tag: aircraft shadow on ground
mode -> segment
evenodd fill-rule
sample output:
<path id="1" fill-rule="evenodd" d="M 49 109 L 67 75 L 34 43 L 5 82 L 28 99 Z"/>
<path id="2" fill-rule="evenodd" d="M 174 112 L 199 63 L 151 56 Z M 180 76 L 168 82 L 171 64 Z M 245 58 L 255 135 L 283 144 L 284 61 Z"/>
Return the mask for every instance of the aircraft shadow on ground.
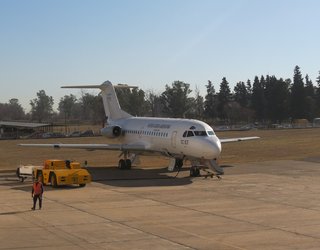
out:
<path id="1" fill-rule="evenodd" d="M 159 168 L 133 168 L 129 170 L 121 170 L 116 167 L 87 167 L 88 170 L 91 174 L 93 178 L 93 181 L 103 184 L 112 186 L 123 187 L 136 187 L 169 186 L 180 186 L 192 184 L 194 179 L 205 179 L 209 181 L 220 181 L 215 177 L 211 178 L 206 176 L 206 172 L 201 171 L 201 175 L 198 177 L 190 177 L 189 167 L 183 167 L 180 172 L 176 171 L 170 172 L 168 171 L 167 167 Z M 222 168 L 232 168 L 235 166 L 229 165 L 223 165 Z"/>
<path id="2" fill-rule="evenodd" d="M 139 187 L 162 186 L 176 186 L 187 185 L 192 183 L 192 178 L 189 177 L 189 170 L 187 176 L 186 174 L 187 170 L 183 168 L 177 175 L 177 171 L 172 172 L 168 172 L 168 168 L 143 168 L 145 169 L 137 168 L 133 168 L 129 170 L 121 170 L 116 167 L 87 167 L 88 170 L 92 176 L 93 181 L 103 184 L 112 186 L 123 187 Z"/>
<path id="3" fill-rule="evenodd" d="M 235 166 L 231 165 L 220 165 L 221 168 L 233 168 Z"/>
<path id="4" fill-rule="evenodd" d="M 205 178 L 204 172 L 200 177 L 189 177 L 189 167 L 183 167 L 179 173 L 177 171 L 169 172 L 167 167 L 159 168 L 133 168 L 129 170 L 121 170 L 116 167 L 108 167 L 103 166 L 99 167 L 86 167 L 92 176 L 92 181 L 111 186 L 122 187 L 141 187 L 164 186 L 180 186 L 192 184 L 194 179 L 206 179 L 216 181 L 216 178 Z M 27 179 L 24 183 L 19 182 L 17 178 L 11 177 L 10 182 L 2 183 L 1 185 L 9 186 L 13 189 L 32 193 L 31 192 L 32 183 L 31 179 Z M 45 186 L 45 191 L 54 191 L 75 189 L 79 189 L 80 187 L 76 185 L 70 185 L 68 186 L 59 186 L 55 188 L 49 186 Z M 234 166 L 222 166 L 222 167 L 229 168 Z"/>

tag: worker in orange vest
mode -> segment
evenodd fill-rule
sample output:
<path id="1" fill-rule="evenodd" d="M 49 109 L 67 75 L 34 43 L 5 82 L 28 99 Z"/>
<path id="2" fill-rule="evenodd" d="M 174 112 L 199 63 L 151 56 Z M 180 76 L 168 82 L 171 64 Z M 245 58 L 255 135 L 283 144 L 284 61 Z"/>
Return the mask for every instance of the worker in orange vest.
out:
<path id="1" fill-rule="evenodd" d="M 33 205 L 34 206 L 30 209 L 35 210 L 36 206 L 37 200 L 39 200 L 39 209 L 41 209 L 42 205 L 42 196 L 44 191 L 42 182 L 41 181 L 41 177 L 39 177 L 33 184 L 32 189 Z"/>

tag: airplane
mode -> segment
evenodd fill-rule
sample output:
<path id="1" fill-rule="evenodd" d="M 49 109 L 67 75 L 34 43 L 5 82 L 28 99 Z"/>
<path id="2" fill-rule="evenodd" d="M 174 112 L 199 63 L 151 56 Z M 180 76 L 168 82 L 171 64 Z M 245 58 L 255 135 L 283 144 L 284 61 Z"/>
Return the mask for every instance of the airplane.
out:
<path id="1" fill-rule="evenodd" d="M 204 170 L 212 176 L 214 175 L 218 177 L 224 174 L 223 168 L 218 165 L 217 161 L 221 153 L 221 143 L 225 143 L 257 139 L 260 137 L 246 137 L 222 139 L 218 138 L 211 126 L 202 121 L 193 119 L 168 118 L 150 117 L 134 117 L 121 109 L 115 90 L 115 88 L 137 88 L 134 86 L 130 86 L 123 84 L 113 85 L 110 81 L 106 81 L 100 85 L 68 86 L 63 86 L 60 88 L 89 88 L 100 89 L 104 107 L 107 123 L 105 127 L 101 129 L 101 135 L 113 140 L 113 144 L 64 144 L 60 143 L 54 144 L 19 144 L 20 146 L 39 147 L 51 147 L 56 149 L 67 148 L 93 150 L 112 150 L 121 152 L 118 167 L 121 169 L 131 169 L 132 163 L 139 163 L 139 155 L 160 155 L 168 157 L 170 160 L 168 168 L 169 171 L 176 169 L 180 170 L 186 160 L 191 162 L 190 175 L 192 177 L 200 176 L 200 169 Z M 212 170 L 209 173 L 206 169 Z"/>

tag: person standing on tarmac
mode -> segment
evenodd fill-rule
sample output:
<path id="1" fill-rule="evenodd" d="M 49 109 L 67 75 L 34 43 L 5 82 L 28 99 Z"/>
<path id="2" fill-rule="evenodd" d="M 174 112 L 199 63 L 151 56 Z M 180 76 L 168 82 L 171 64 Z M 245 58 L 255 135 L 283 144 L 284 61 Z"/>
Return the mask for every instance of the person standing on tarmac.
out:
<path id="1" fill-rule="evenodd" d="M 42 205 L 42 196 L 44 191 L 42 182 L 41 181 L 41 177 L 39 177 L 33 184 L 32 189 L 33 205 L 34 206 L 30 209 L 35 210 L 36 206 L 37 200 L 39 200 L 39 209 L 41 209 Z"/>

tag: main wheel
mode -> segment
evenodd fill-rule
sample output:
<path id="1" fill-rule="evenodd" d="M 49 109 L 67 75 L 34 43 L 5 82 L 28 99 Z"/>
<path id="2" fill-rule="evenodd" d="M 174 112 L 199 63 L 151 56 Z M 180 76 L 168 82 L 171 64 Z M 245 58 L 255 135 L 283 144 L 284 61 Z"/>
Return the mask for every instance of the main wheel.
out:
<path id="1" fill-rule="evenodd" d="M 180 169 L 182 168 L 183 164 L 183 160 L 181 159 L 176 159 L 175 166 L 175 168 Z"/>
<path id="2" fill-rule="evenodd" d="M 195 167 L 191 167 L 190 170 L 190 177 L 194 177 L 195 175 L 194 171 L 195 173 L 194 168 Z"/>
<path id="3" fill-rule="evenodd" d="M 201 169 L 197 168 L 195 170 L 195 175 L 196 177 L 200 176 L 200 170 Z"/>
<path id="4" fill-rule="evenodd" d="M 131 169 L 132 163 L 130 159 L 126 159 L 128 160 L 126 160 L 125 159 L 126 169 Z"/>
<path id="5" fill-rule="evenodd" d="M 118 166 L 120 170 L 121 169 L 125 169 L 126 167 L 126 163 L 124 159 L 120 159 L 119 162 Z"/>

